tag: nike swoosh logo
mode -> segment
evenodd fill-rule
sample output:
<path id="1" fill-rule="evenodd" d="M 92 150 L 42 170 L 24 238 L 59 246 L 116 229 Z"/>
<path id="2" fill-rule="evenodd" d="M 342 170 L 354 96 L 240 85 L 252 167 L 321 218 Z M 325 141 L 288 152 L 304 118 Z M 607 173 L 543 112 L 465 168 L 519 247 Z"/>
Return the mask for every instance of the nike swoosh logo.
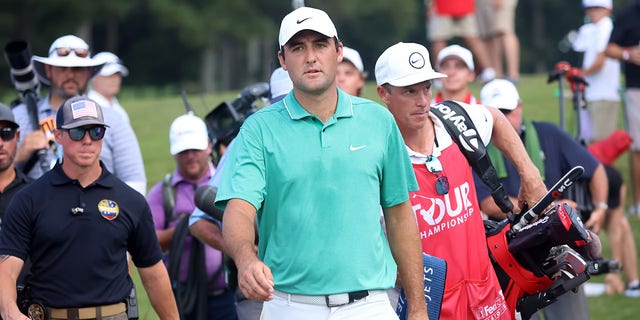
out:
<path id="1" fill-rule="evenodd" d="M 295 21 L 298 23 L 296 24 L 300 24 L 307 20 L 311 18 L 312 17 L 307 17 L 307 18 L 300 20 Z"/>
<path id="2" fill-rule="evenodd" d="M 366 145 L 356 146 L 350 145 L 349 150 L 351 151 L 355 151 L 360 150 L 366 147 Z"/>
<path id="3" fill-rule="evenodd" d="M 415 64 L 421 60 L 413 60 L 409 62 L 412 64 Z"/>

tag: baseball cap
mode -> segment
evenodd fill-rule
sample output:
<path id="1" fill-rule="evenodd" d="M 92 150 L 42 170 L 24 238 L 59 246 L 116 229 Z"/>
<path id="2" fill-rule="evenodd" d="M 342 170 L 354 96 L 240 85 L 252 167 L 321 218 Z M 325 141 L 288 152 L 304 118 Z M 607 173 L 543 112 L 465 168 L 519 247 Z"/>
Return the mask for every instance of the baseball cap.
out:
<path id="1" fill-rule="evenodd" d="M 118 72 L 124 77 L 128 76 L 129 72 L 127 67 L 123 65 L 121 59 L 116 55 L 110 52 L 101 52 L 93 56 L 94 60 L 102 62 L 104 64 L 100 70 L 99 75 L 104 76 L 110 76 Z"/>
<path id="2" fill-rule="evenodd" d="M 480 94 L 482 103 L 485 105 L 495 107 L 504 110 L 515 110 L 520 101 L 520 98 L 517 90 L 513 83 L 504 79 L 494 79 L 482 87 Z"/>
<path id="3" fill-rule="evenodd" d="M 293 11 L 284 17 L 281 24 L 279 35 L 279 44 L 282 48 L 294 35 L 303 30 L 310 30 L 315 31 L 329 37 L 337 37 L 337 31 L 331 19 L 324 11 L 309 7 L 302 7 Z"/>
<path id="4" fill-rule="evenodd" d="M 438 54 L 436 66 L 439 69 L 442 61 L 447 58 L 452 57 L 456 57 L 462 60 L 467 66 L 471 71 L 474 71 L 474 66 L 473 57 L 471 51 L 461 46 L 457 45 L 451 45 L 442 49 Z"/>
<path id="5" fill-rule="evenodd" d="M 91 58 L 89 54 L 89 47 L 87 43 L 79 37 L 72 35 L 66 35 L 56 39 L 50 47 L 48 57 L 33 56 L 32 59 L 35 70 L 41 82 L 47 85 L 50 85 L 50 79 L 46 74 L 44 66 L 45 64 L 53 66 L 64 67 L 94 67 L 94 71 L 93 76 L 97 70 L 97 66 L 101 65 L 102 63 Z M 60 56 L 57 49 L 66 49 L 64 48 L 70 49 L 67 55 Z M 78 56 L 78 51 L 85 51 L 86 55 L 82 56 Z"/>
<path id="6" fill-rule="evenodd" d="M 364 69 L 362 60 L 360 54 L 355 50 L 351 48 L 344 46 L 343 49 L 343 61 L 348 61 L 354 65 L 361 73 L 364 72 Z"/>
<path id="7" fill-rule="evenodd" d="M 430 63 L 428 50 L 420 44 L 399 42 L 385 50 L 378 59 L 375 66 L 375 74 L 377 85 L 388 83 L 394 86 L 407 86 L 429 80 L 441 78 L 445 78 L 446 75 L 434 71 Z"/>
<path id="8" fill-rule="evenodd" d="M 612 9 L 612 0 L 583 0 L 582 3 L 584 8 L 596 7 L 600 7 L 610 9 Z"/>
<path id="9" fill-rule="evenodd" d="M 5 105 L 0 103 L 0 121 L 8 122 L 10 123 L 12 127 L 17 128 L 20 126 L 15 122 L 15 118 L 13 113 L 11 109 L 7 106 Z"/>
<path id="10" fill-rule="evenodd" d="M 272 104 L 279 101 L 287 94 L 292 90 L 293 84 L 289 76 L 288 72 L 283 69 L 284 68 L 279 67 L 272 72 L 270 79 L 270 86 L 271 100 L 270 98 Z"/>
<path id="11" fill-rule="evenodd" d="M 169 135 L 170 143 L 170 152 L 172 156 L 186 150 L 205 150 L 208 146 L 209 141 L 207 127 L 203 120 L 191 113 L 180 116 L 173 121 L 170 127 Z"/>
<path id="12" fill-rule="evenodd" d="M 67 99 L 59 109 L 56 115 L 56 127 L 60 129 L 69 129 L 89 125 L 99 125 L 109 127 L 109 126 L 105 124 L 101 107 L 93 100 L 85 96 L 74 96 L 74 97 Z"/>

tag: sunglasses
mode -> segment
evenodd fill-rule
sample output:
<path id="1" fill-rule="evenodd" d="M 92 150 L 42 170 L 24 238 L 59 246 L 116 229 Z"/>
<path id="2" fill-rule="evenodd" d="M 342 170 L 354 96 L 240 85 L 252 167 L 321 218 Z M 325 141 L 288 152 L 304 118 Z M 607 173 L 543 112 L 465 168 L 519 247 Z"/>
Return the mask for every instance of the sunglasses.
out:
<path id="1" fill-rule="evenodd" d="M 6 127 L 1 129 L 0 130 L 0 139 L 2 139 L 4 141 L 9 141 L 14 139 L 16 135 L 17 129 L 15 128 L 10 127 Z"/>
<path id="2" fill-rule="evenodd" d="M 86 132 L 88 132 L 91 140 L 96 141 L 101 140 L 104 136 L 107 128 L 100 126 L 93 126 L 95 127 L 85 128 L 81 127 L 69 129 L 65 130 L 68 132 L 70 139 L 74 141 L 79 141 L 83 140 Z"/>
<path id="3" fill-rule="evenodd" d="M 75 52 L 76 57 L 84 58 L 88 56 L 89 54 L 89 50 L 84 48 L 78 48 L 62 47 L 60 48 L 56 48 L 50 52 L 50 54 L 54 52 L 55 51 L 59 57 L 64 57 L 68 56 L 71 52 Z"/>
<path id="4" fill-rule="evenodd" d="M 442 165 L 438 158 L 434 156 L 429 156 L 426 161 L 425 164 L 428 171 L 436 175 L 437 179 L 435 185 L 437 193 L 440 195 L 448 194 L 449 190 L 449 184 L 448 179 L 444 173 Z"/>

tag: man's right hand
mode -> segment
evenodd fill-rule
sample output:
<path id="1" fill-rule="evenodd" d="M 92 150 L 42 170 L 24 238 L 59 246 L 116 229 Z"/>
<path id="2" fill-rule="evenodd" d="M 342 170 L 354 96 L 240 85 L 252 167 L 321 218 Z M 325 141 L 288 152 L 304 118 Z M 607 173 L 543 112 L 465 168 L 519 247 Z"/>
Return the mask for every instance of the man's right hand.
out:
<path id="1" fill-rule="evenodd" d="M 19 146 L 17 151 L 16 162 L 20 163 L 24 163 L 30 158 L 32 154 L 38 150 L 45 149 L 49 149 L 49 140 L 43 131 L 38 130 L 25 135 L 23 140 Z"/>
<path id="2" fill-rule="evenodd" d="M 250 299 L 262 301 L 268 301 L 273 299 L 274 284 L 272 275 L 269 267 L 257 258 L 256 259 L 238 266 L 238 283 L 239 287 L 247 298 Z"/>

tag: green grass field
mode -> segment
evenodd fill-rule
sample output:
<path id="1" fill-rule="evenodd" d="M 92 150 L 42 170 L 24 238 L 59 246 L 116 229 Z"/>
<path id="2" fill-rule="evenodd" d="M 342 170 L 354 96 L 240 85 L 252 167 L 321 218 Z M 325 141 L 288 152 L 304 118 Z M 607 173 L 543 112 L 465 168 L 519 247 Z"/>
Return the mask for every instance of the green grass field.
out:
<path id="1" fill-rule="evenodd" d="M 169 153 L 168 131 L 172 120 L 179 115 L 185 113 L 185 108 L 181 98 L 178 94 L 173 97 L 154 98 L 146 94 L 126 90 L 119 99 L 128 112 L 142 149 L 149 188 L 157 182 L 161 180 L 165 173 L 173 170 L 174 164 L 173 159 Z M 559 123 L 560 113 L 557 83 L 546 84 L 546 74 L 536 76 L 523 76 L 518 86 L 521 97 L 524 103 L 525 117 L 529 119 L 542 120 Z M 591 319 L 630 319 L 637 318 L 640 311 L 640 298 L 628 298 L 622 295 L 613 295 L 589 298 L 589 303 Z M 196 115 L 203 117 L 222 101 L 231 101 L 238 92 L 204 96 L 196 95 L 188 97 Z M 158 319 L 150 307 L 145 294 L 139 288 L 140 312 L 141 319 Z M 573 106 L 570 100 L 565 100 L 565 109 L 567 129 L 572 134 L 575 127 L 575 120 Z M 632 185 L 629 179 L 629 162 L 627 154 L 618 159 L 617 166 L 623 174 L 628 187 Z M 377 96 L 374 82 L 369 82 L 364 90 L 364 97 L 380 102 Z M 631 219 L 631 223 L 634 233 L 636 243 L 640 244 L 640 220 Z M 606 234 L 600 234 L 604 245 L 605 257 L 608 253 Z M 480 84 L 472 86 L 472 91 L 479 97 Z M 598 276 L 590 281 L 602 282 L 604 277 Z M 138 288 L 140 282 L 136 280 Z"/>

